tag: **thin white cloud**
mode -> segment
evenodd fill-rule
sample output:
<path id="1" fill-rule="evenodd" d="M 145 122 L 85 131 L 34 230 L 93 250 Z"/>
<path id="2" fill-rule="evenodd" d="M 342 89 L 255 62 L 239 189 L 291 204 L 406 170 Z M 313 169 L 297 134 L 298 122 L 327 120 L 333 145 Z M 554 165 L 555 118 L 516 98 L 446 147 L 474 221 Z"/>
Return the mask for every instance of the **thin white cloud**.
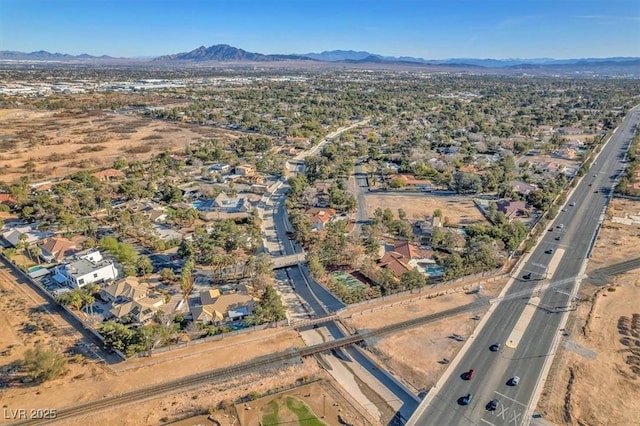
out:
<path id="1" fill-rule="evenodd" d="M 581 15 L 573 17 L 577 19 L 594 20 L 598 20 L 610 22 L 611 21 L 640 21 L 640 16 L 621 16 L 599 15 Z"/>

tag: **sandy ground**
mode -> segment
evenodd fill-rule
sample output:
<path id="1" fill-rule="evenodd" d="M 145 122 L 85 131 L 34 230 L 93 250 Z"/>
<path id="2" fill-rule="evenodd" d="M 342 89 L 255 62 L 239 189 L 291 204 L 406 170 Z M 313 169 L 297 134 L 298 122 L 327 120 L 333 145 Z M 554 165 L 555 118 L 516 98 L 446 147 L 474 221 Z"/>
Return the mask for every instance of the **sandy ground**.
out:
<path id="1" fill-rule="evenodd" d="M 545 418 L 557 424 L 580 425 L 640 425 L 640 400 L 632 395 L 640 395 L 640 297 L 640 276 L 636 270 L 611 279 L 608 286 L 596 287 L 586 282 L 581 287 L 580 294 L 585 300 L 570 317 L 567 325 L 568 337 L 562 342 L 549 374 L 538 408 Z M 608 211 L 608 218 L 605 222 L 586 272 L 639 256 L 637 248 L 640 244 L 640 226 L 611 223 L 611 216 L 622 216 L 626 213 L 635 215 L 640 209 L 640 202 L 614 199 Z"/>
<path id="2" fill-rule="evenodd" d="M 230 133 L 212 128 L 150 119 L 128 115 L 119 115 L 111 112 L 70 110 L 52 111 L 11 109 L 0 111 L 0 167 L 3 182 L 11 182 L 24 175 L 31 175 L 34 181 L 62 176 L 81 170 L 111 166 L 116 158 L 127 158 L 127 160 L 142 160 L 164 150 L 174 151 L 183 149 L 187 145 L 205 138 L 229 137 Z M 31 160 L 31 168 L 26 163 Z"/>
<path id="3" fill-rule="evenodd" d="M 465 336 L 470 335 L 489 306 L 476 311 L 448 318 L 429 324 L 409 329 L 368 341 L 367 351 L 383 368 L 390 371 L 416 393 L 429 389 L 446 369 L 447 365 L 439 362 L 444 358 L 452 360 L 463 344 L 448 337 L 453 333 Z M 473 302 L 480 296 L 476 294 L 467 294 L 464 290 L 430 299 L 408 300 L 395 300 L 393 306 L 386 307 L 380 313 L 380 304 L 371 305 L 370 310 L 363 310 L 359 313 L 353 308 L 351 317 L 343 321 L 350 327 L 358 329 L 373 329 L 423 316 Z M 496 296 L 506 283 L 506 278 L 483 284 L 483 295 Z M 431 289 L 424 289 L 424 293 L 443 291 L 454 288 L 455 283 Z M 419 364 L 414 361 L 420 359 Z"/>
<path id="4" fill-rule="evenodd" d="M 398 195 L 394 194 L 380 195 L 366 194 L 366 207 L 368 217 L 374 217 L 374 211 L 378 208 L 384 209 L 389 207 L 397 218 L 397 209 L 401 208 L 404 209 L 409 219 L 423 219 L 433 214 L 434 210 L 438 209 L 442 210 L 444 222 L 452 226 L 464 225 L 474 223 L 488 223 L 480 211 L 474 204 L 470 198 L 466 198 L 453 196 L 448 197 L 430 196 L 426 194 L 410 195 Z"/>
<path id="5" fill-rule="evenodd" d="M 616 223 L 612 221 L 621 218 L 627 218 L 631 216 L 640 216 L 640 202 L 623 199 L 616 199 L 614 198 L 608 208 L 605 222 L 604 222 L 593 252 L 593 255 L 589 262 L 587 272 L 616 263 L 635 258 L 640 257 L 640 251 L 637 249 L 640 244 L 640 223 L 632 223 L 628 225 L 621 223 Z"/>

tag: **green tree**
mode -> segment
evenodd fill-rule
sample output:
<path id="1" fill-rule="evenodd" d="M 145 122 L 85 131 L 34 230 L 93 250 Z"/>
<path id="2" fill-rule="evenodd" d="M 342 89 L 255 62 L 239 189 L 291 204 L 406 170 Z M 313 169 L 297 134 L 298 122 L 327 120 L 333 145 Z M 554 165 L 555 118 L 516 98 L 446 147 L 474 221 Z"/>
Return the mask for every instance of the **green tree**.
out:
<path id="1" fill-rule="evenodd" d="M 153 271 L 153 266 L 151 261 L 149 257 L 147 256 L 139 256 L 136 262 L 136 267 L 138 276 L 144 277 L 149 274 Z"/>
<path id="2" fill-rule="evenodd" d="M 91 305 L 95 302 L 95 298 L 91 295 L 81 289 L 76 289 L 60 294 L 57 298 L 58 302 L 64 305 L 72 307 L 78 310 L 82 309 L 85 306 Z"/>
<path id="3" fill-rule="evenodd" d="M 189 258 L 183 266 L 180 279 L 180 287 L 183 294 L 184 301 L 186 301 L 193 288 L 193 281 L 192 271 L 195 265 L 193 258 Z"/>
<path id="4" fill-rule="evenodd" d="M 427 283 L 427 277 L 416 269 L 413 269 L 402 274 L 400 278 L 400 283 L 402 287 L 412 290 L 412 289 L 425 287 Z"/>
<path id="5" fill-rule="evenodd" d="M 64 372 L 66 365 L 66 360 L 64 355 L 57 353 L 55 350 L 39 345 L 32 349 L 27 349 L 24 354 L 24 358 L 22 362 L 22 366 L 29 376 L 33 379 L 42 382 L 54 379 Z"/>
<path id="6" fill-rule="evenodd" d="M 259 324 L 260 323 L 268 323 L 280 321 L 286 318 L 286 310 L 279 295 L 276 291 L 273 286 L 270 285 L 265 288 L 255 309 L 254 314 Z"/>
<path id="7" fill-rule="evenodd" d="M 105 345 L 106 347 L 118 350 L 126 353 L 129 347 L 134 341 L 135 332 L 124 325 L 113 321 L 109 321 L 104 323 L 100 330 L 100 334 L 103 336 Z"/>

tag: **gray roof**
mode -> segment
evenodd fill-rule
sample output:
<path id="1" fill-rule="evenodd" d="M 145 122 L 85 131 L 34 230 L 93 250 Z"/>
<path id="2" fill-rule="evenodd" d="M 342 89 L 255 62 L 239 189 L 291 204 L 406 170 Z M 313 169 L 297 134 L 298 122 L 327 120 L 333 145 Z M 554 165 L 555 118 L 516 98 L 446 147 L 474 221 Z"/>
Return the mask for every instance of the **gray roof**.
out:
<path id="1" fill-rule="evenodd" d="M 69 275 L 75 277 L 80 277 L 88 274 L 94 271 L 104 268 L 105 266 L 112 265 L 112 263 L 110 260 L 104 259 L 98 262 L 92 262 L 86 259 L 80 259 L 70 263 L 66 266 L 66 270 Z"/>

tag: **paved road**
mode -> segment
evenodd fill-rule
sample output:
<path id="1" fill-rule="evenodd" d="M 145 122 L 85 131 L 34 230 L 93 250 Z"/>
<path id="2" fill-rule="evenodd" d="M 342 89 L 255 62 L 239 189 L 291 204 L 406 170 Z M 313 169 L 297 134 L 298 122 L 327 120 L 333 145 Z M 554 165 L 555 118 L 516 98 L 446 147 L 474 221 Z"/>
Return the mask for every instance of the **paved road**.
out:
<path id="1" fill-rule="evenodd" d="M 560 213 L 554 223 L 552 232 L 546 232 L 541 242 L 532 253 L 506 294 L 507 298 L 493 307 L 493 312 L 485 320 L 453 363 L 410 420 L 408 425 L 508 425 L 517 426 L 529 424 L 556 347 L 562 336 L 562 329 L 573 301 L 571 295 L 577 291 L 576 277 L 582 274 L 599 226 L 599 221 L 609 200 L 615 177 L 622 167 L 621 163 L 633 135 L 633 128 L 640 119 L 640 112 L 637 108 L 629 114 L 594 163 L 589 174 L 584 177 L 567 202 L 566 211 Z M 526 306 L 531 315 L 529 324 L 515 348 L 509 348 L 506 344 Z M 529 304 L 529 297 L 521 292 L 533 293 L 534 287 L 543 284 L 552 284 L 551 288 L 535 293 L 541 297 L 536 307 Z M 471 381 L 461 380 L 460 374 L 472 368 L 477 372 Z M 458 399 L 470 392 L 474 397 L 468 406 L 457 404 Z M 490 412 L 485 410 L 486 404 L 493 399 L 499 399 L 497 410 Z M 505 383 L 516 374 L 522 379 L 518 386 L 509 386 Z M 490 352 L 489 347 L 495 343 L 502 343 L 500 352 Z M 521 277 L 530 272 L 533 278 L 526 280 Z M 545 280 L 547 268 L 551 275 Z M 554 254 L 544 253 L 553 248 Z M 513 294 L 522 296 L 508 299 Z"/>
<path id="2" fill-rule="evenodd" d="M 366 173 L 362 171 L 362 163 L 360 160 L 355 164 L 354 173 L 355 186 L 353 189 L 357 204 L 356 223 L 353 232 L 356 235 L 360 235 L 362 230 L 362 225 L 370 223 L 366 210 L 365 194 L 369 191 L 369 187 Z"/>
<path id="3" fill-rule="evenodd" d="M 268 218 L 265 222 L 269 228 L 267 242 L 272 255 L 289 256 L 302 253 L 302 248 L 294 241 L 288 238 L 287 232 L 292 230 L 285 207 L 286 194 L 289 189 L 288 185 L 282 184 L 272 195 L 265 205 L 264 212 Z M 334 312 L 347 306 L 311 277 L 307 267 L 303 263 L 286 269 L 296 292 L 305 302 L 311 311 L 312 316 L 323 316 Z M 418 405 L 417 398 L 399 382 L 385 371 L 379 369 L 373 361 L 362 352 L 353 347 L 344 347 L 342 353 L 347 354 L 350 360 L 359 364 L 372 375 L 379 385 L 388 389 L 397 399 L 395 406 L 400 406 L 399 412 L 404 418 L 408 418 Z M 324 325 L 334 339 L 345 337 L 345 333 L 336 322 L 331 321 Z M 304 172 L 304 163 L 292 163 L 290 171 L 296 173 Z M 365 122 L 343 128 L 329 135 L 326 140 Z M 301 159 L 307 156 L 303 155 Z"/>

